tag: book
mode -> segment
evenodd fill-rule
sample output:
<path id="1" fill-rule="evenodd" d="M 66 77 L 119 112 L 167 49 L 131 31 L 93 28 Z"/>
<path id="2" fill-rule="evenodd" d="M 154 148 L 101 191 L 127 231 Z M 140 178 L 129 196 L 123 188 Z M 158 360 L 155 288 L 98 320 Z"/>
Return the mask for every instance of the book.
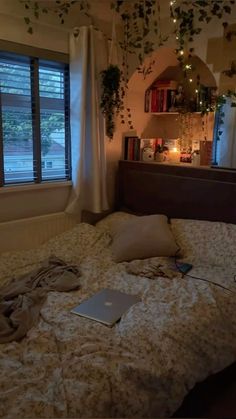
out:
<path id="1" fill-rule="evenodd" d="M 200 141 L 200 165 L 208 166 L 211 165 L 212 161 L 212 141 Z"/>
<path id="2" fill-rule="evenodd" d="M 140 160 L 140 138 L 137 136 L 126 136 L 124 139 L 124 160 L 136 160 L 136 161 Z"/>

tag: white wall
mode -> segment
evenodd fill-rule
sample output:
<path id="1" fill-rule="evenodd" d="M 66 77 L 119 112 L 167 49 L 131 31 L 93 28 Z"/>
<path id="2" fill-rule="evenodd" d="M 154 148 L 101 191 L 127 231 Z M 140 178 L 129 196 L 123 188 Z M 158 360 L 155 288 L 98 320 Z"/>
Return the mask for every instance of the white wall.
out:
<path id="1" fill-rule="evenodd" d="M 42 186 L 12 187 L 8 187 L 0 189 L 0 222 L 21 218 L 29 217 L 56 212 L 63 211 L 66 205 L 70 191 L 71 182 L 62 186 L 57 185 L 54 187 Z M 59 30 L 53 27 L 47 26 L 43 26 L 38 24 L 34 26 L 35 30 L 33 35 L 27 34 L 27 29 L 22 17 L 18 17 L 11 15 L 11 8 L 14 8 L 14 13 L 18 12 L 19 3 L 12 1 L 5 2 L 1 0 L 0 5 L 0 17 L 1 39 L 9 41 L 16 42 L 36 47 L 44 48 L 56 51 L 68 53 L 68 32 L 64 30 Z"/>
<path id="2" fill-rule="evenodd" d="M 69 21 L 64 27 L 56 23 L 56 19 L 48 16 L 43 17 L 44 24 L 34 23 L 34 35 L 28 34 L 23 18 L 25 13 L 18 0 L 0 0 L 0 17 L 1 39 L 66 53 L 68 53 L 68 28 L 93 23 L 104 30 L 110 36 L 112 17 L 109 7 L 110 0 L 94 0 L 94 20 L 83 17 L 78 13 L 71 12 Z M 8 220 L 61 211 L 65 208 L 71 186 L 67 186 L 45 189 L 15 190 L 4 192 L 0 192 L 0 222 Z M 224 61 L 224 46 L 222 42 L 222 25 L 217 21 L 208 25 L 206 30 L 196 40 L 194 45 L 196 54 L 214 71 L 215 78 L 220 81 L 219 61 L 224 65 L 229 64 Z M 133 111 L 136 132 L 140 135 L 145 125 L 143 120 L 139 117 L 143 112 L 143 93 L 145 89 L 145 83 L 150 84 L 151 77 L 156 77 L 167 64 L 171 65 L 177 62 L 173 54 L 165 54 L 156 64 L 153 75 L 146 81 L 141 80 L 140 77 L 134 76 L 130 78 L 130 88 L 127 98 L 127 103 Z M 121 125 L 118 117 L 117 122 L 117 129 L 113 141 L 106 143 L 107 159 L 107 176 L 109 201 L 111 205 L 114 200 L 116 168 L 119 160 L 122 156 L 122 137 L 127 131 L 127 125 Z M 165 33 L 168 33 L 169 29 L 172 24 L 169 18 L 165 18 L 161 23 Z M 132 55 L 130 62 L 130 77 L 135 72 L 136 61 Z M 168 13 L 168 2 L 163 0 L 166 16 Z M 171 39 L 166 46 L 174 48 L 174 39 Z M 147 122 L 149 117 L 146 114 Z"/>

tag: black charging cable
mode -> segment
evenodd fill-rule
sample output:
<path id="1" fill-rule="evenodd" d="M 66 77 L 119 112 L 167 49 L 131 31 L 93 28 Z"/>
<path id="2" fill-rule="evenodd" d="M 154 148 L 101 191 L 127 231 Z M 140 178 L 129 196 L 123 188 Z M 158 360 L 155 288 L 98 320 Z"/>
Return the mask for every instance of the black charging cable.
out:
<path id="1" fill-rule="evenodd" d="M 179 248 L 178 249 L 176 252 L 174 257 L 175 265 L 178 271 L 182 274 L 182 278 L 187 277 L 185 276 L 192 278 L 192 279 L 196 279 L 204 282 L 212 284 L 219 287 L 223 289 L 234 293 L 234 291 L 216 282 L 209 280 L 205 278 L 198 277 L 196 276 L 190 275 L 187 273 L 183 272 L 178 264 L 177 257 L 178 252 L 182 249 Z M 234 282 L 236 282 L 236 275 L 234 275 Z"/>

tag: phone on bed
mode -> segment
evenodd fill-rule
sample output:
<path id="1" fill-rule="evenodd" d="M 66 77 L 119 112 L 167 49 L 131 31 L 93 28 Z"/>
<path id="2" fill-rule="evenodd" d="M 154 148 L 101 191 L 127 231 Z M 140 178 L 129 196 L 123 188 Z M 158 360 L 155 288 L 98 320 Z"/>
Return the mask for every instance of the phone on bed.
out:
<path id="1" fill-rule="evenodd" d="M 192 268 L 194 266 L 188 263 L 185 263 L 177 262 L 176 265 L 179 271 L 180 272 L 184 275 L 186 275 Z"/>

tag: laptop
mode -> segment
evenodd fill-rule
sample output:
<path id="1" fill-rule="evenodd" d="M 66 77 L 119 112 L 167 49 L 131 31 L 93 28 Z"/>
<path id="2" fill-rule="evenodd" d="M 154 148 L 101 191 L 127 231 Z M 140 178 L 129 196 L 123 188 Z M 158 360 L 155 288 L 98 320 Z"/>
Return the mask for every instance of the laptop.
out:
<path id="1" fill-rule="evenodd" d="M 71 310 L 71 312 L 80 316 L 88 318 L 97 321 L 106 325 L 112 327 L 131 306 L 141 301 L 139 297 L 121 292 L 116 290 L 108 289 L 103 289 L 90 298 Z"/>

